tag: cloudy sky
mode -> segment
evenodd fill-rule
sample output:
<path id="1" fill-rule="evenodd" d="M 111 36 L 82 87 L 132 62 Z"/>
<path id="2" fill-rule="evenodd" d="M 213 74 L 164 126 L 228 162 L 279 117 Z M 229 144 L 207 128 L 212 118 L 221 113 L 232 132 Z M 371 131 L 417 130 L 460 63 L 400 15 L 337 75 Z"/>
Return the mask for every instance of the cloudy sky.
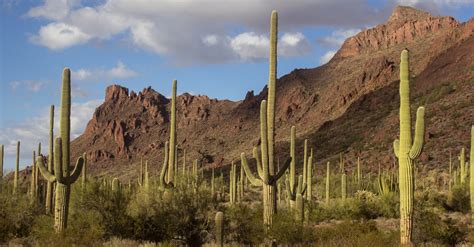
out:
<path id="1" fill-rule="evenodd" d="M 22 140 L 21 167 L 31 162 L 31 153 L 38 142 L 44 142 L 43 148 L 47 147 L 50 104 L 59 105 L 59 94 L 62 69 L 67 66 L 72 69 L 73 90 L 72 131 L 73 138 L 81 134 L 94 110 L 103 100 L 105 87 L 113 83 L 121 84 L 137 92 L 150 85 L 161 94 L 169 95 L 172 79 L 178 79 L 178 91 L 209 95 L 213 98 L 239 100 L 250 90 L 260 91 L 267 81 L 267 66 L 269 15 L 273 9 L 279 10 L 279 76 L 286 74 L 296 68 L 312 68 L 328 62 L 344 40 L 363 29 L 385 21 L 396 4 L 413 6 L 427 10 L 437 15 L 450 15 L 461 21 L 467 21 L 474 12 L 474 0 L 299 0 L 285 1 L 263 0 L 97 0 L 1 0 L 0 7 L 0 143 L 5 145 L 6 157 L 5 169 L 10 170 L 14 167 L 15 141 Z"/>

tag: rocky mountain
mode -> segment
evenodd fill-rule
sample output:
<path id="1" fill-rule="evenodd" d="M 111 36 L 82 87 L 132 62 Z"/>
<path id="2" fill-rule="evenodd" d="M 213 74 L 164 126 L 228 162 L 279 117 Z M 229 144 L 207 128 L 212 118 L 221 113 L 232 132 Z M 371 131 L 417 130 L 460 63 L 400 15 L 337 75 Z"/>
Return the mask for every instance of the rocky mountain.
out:
<path id="1" fill-rule="evenodd" d="M 276 122 L 277 153 L 280 159 L 288 155 L 290 127 L 296 125 L 300 147 L 305 137 L 314 149 L 317 165 L 336 158 L 340 152 L 344 152 L 350 168 L 356 156 L 360 156 L 367 169 L 377 169 L 378 165 L 391 167 L 393 160 L 392 142 L 398 135 L 398 66 L 400 53 L 405 47 L 410 50 L 413 115 L 417 105 L 425 105 L 427 114 L 426 148 L 420 163 L 431 166 L 445 166 L 450 150 L 455 156 L 462 145 L 468 145 L 470 127 L 474 122 L 474 19 L 462 24 L 451 17 L 438 17 L 416 9 L 400 6 L 395 8 L 387 22 L 365 30 L 346 40 L 332 60 L 323 66 L 311 69 L 297 69 L 277 80 Z M 121 177 L 136 176 L 139 170 L 137 163 L 141 158 L 149 160 L 152 173 L 158 173 L 161 166 L 164 142 L 169 138 L 169 114 L 170 100 L 149 87 L 137 93 L 117 85 L 107 87 L 104 103 L 97 108 L 84 133 L 73 141 L 74 158 L 85 152 L 95 173 L 99 175 L 107 174 Z M 237 159 L 242 151 L 249 153 L 253 146 L 259 145 L 259 103 L 265 98 L 268 90 L 264 89 L 256 95 L 251 91 L 239 102 L 211 99 L 206 96 L 183 94 L 177 97 L 177 114 L 178 144 L 180 149 L 186 149 L 188 164 L 194 159 L 199 159 L 204 167 L 222 167 Z"/>

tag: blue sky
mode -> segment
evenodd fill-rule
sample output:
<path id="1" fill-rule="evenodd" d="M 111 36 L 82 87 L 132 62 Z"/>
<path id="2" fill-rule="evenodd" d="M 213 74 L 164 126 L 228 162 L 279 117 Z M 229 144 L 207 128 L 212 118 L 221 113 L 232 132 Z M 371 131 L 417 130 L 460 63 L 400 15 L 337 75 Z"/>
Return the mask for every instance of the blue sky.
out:
<path id="1" fill-rule="evenodd" d="M 137 92 L 148 86 L 165 95 L 169 94 L 172 79 L 178 79 L 178 91 L 208 95 L 212 98 L 241 100 L 249 90 L 260 91 L 266 83 L 267 78 L 268 28 L 269 16 L 273 8 L 279 10 L 279 60 L 278 75 L 282 76 L 297 68 L 309 68 L 316 67 L 328 61 L 344 40 L 361 30 L 385 22 L 394 6 L 398 4 L 413 6 L 427 10 L 437 15 L 450 15 L 461 21 L 468 20 L 474 12 L 474 0 L 388 0 L 384 1 L 366 0 L 295 0 L 291 1 L 217 0 L 137 0 L 133 1 L 119 0 L 85 1 L 77 0 L 3 0 L 0 7 L 0 144 L 4 144 L 6 152 L 5 170 L 13 169 L 16 140 L 22 140 L 21 167 L 31 162 L 31 152 L 39 141 L 47 148 L 49 108 L 51 104 L 59 105 L 61 72 L 64 67 L 70 67 L 73 72 L 73 106 L 72 137 L 81 134 L 96 107 L 101 103 L 107 86 L 116 82 Z"/>

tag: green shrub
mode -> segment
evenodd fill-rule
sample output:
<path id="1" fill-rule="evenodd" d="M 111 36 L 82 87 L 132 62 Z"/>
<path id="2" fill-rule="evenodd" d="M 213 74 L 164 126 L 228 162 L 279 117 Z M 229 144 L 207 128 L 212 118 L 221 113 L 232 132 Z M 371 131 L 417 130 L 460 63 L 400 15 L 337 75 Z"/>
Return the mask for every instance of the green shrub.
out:
<path id="1" fill-rule="evenodd" d="M 256 245 L 262 243 L 264 239 L 265 235 L 265 227 L 262 223 L 262 219 L 263 217 L 261 204 L 252 208 L 250 206 L 243 204 L 236 204 L 226 209 L 225 214 L 225 233 L 230 242 L 237 242 L 241 244 L 250 245 Z"/>
<path id="2" fill-rule="evenodd" d="M 464 186 L 459 185 L 453 187 L 451 192 L 448 196 L 447 202 L 445 206 L 448 210 L 452 211 L 456 211 L 465 213 L 470 212 L 470 200 L 469 191 L 466 186 Z"/>
<path id="3" fill-rule="evenodd" d="M 13 238 L 20 238 L 28 236 L 31 230 L 32 225 L 35 215 L 40 214 L 40 210 L 39 206 L 35 203 L 31 203 L 28 197 L 24 194 L 17 193 L 16 195 L 11 195 L 7 190 L 3 190 L 0 194 L 0 243 L 8 241 Z"/>
<path id="4" fill-rule="evenodd" d="M 435 213 L 425 207 L 422 206 L 417 208 L 414 213 L 414 237 L 413 241 L 416 243 L 425 243 L 442 244 L 454 246 L 454 245 L 463 241 L 466 237 L 466 229 L 461 228 L 457 226 L 455 221 L 450 218 L 442 219 Z"/>
<path id="5" fill-rule="evenodd" d="M 270 238 L 276 240 L 277 243 L 282 244 L 305 244 L 311 243 L 314 239 L 314 231 L 310 227 L 305 224 L 301 223 L 301 221 L 297 220 L 293 212 L 285 210 L 279 210 L 278 214 L 276 214 L 274 218 L 272 227 L 270 228 L 269 235 Z"/>

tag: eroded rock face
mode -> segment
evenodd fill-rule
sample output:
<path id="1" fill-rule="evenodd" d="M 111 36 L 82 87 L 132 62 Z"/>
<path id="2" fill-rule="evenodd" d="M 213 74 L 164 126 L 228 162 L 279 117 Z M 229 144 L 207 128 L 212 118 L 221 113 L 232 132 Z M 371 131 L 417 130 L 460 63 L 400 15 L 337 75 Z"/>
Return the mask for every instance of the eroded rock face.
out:
<path id="1" fill-rule="evenodd" d="M 453 29 L 461 26 L 453 17 L 435 17 L 426 12 L 409 7 L 397 6 L 386 24 L 379 25 L 374 28 L 367 29 L 353 37 L 346 40 L 340 50 L 337 52 L 336 57 L 346 57 L 355 56 L 364 53 L 386 49 L 401 44 L 407 43 L 426 38 L 434 33 L 445 32 L 452 32 Z"/>
<path id="2" fill-rule="evenodd" d="M 277 155 L 280 160 L 286 159 L 291 125 L 297 126 L 298 141 L 308 138 L 318 160 L 329 159 L 343 150 L 356 150 L 367 162 L 380 163 L 393 163 L 393 157 L 385 152 L 373 153 L 374 146 L 378 150 L 386 150 L 396 136 L 396 126 L 398 119 L 396 115 L 398 68 L 400 50 L 406 47 L 410 49 L 410 69 L 413 77 L 419 77 L 414 86 L 427 94 L 440 83 L 441 78 L 454 78 L 461 82 L 468 70 L 457 69 L 456 62 L 467 68 L 472 67 L 472 49 L 464 44 L 473 41 L 474 21 L 461 24 L 450 17 L 435 17 L 426 12 L 407 7 L 399 7 L 394 10 L 387 23 L 363 31 L 347 40 L 337 54 L 329 63 L 315 69 L 297 69 L 277 80 L 276 124 Z M 169 139 L 169 118 L 170 100 L 150 87 L 136 93 L 118 85 L 112 85 L 106 88 L 105 102 L 96 109 L 84 133 L 71 144 L 75 157 L 86 152 L 91 161 L 91 167 L 118 167 L 135 164 L 141 157 L 150 161 L 150 171 L 156 174 L 162 164 L 164 143 Z M 204 96 L 185 93 L 177 97 L 178 161 L 182 166 L 182 150 L 186 149 L 188 165 L 196 158 L 205 166 L 220 167 L 240 158 L 240 152 L 245 152 L 250 156 L 252 148 L 260 144 L 259 131 L 259 104 L 268 94 L 265 86 L 258 94 L 251 91 L 242 96 L 242 101 L 217 100 Z M 438 58 L 456 48 L 456 59 L 450 60 Z M 362 147 L 356 141 L 371 144 Z M 434 138 L 443 138 L 442 134 L 437 133 Z M 447 121 L 435 121 L 439 126 Z M 425 157 L 437 157 L 436 153 Z M 452 98 L 453 103 L 460 98 Z M 424 157 L 423 162 L 430 160 Z M 473 121 L 467 119 L 459 121 Z M 374 160 L 370 157 L 379 157 Z"/>

